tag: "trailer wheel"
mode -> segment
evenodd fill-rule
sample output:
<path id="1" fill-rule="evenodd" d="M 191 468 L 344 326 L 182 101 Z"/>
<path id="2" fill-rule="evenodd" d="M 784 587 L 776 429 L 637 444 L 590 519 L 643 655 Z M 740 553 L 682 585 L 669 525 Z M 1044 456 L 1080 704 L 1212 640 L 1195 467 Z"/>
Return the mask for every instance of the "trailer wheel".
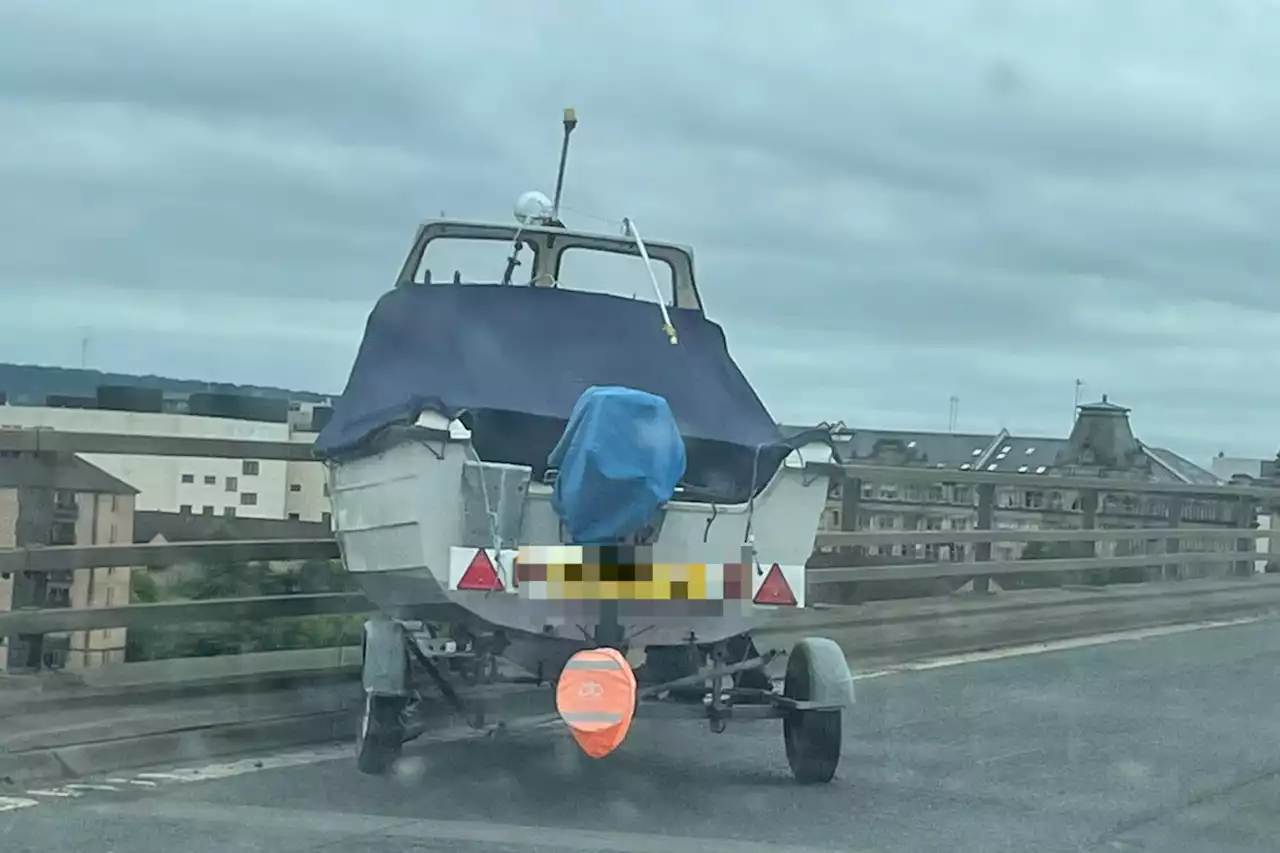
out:
<path id="1" fill-rule="evenodd" d="M 371 775 L 382 775 L 388 772 L 401 754 L 405 733 L 403 714 L 406 701 L 403 697 L 385 696 L 368 693 L 360 721 L 360 727 L 357 739 L 357 767 L 360 772 Z"/>
<path id="2" fill-rule="evenodd" d="M 825 784 L 833 779 L 841 757 L 842 739 L 842 709 L 794 710 L 783 717 L 783 732 L 786 755 L 795 780 L 801 784 Z M 822 683 L 832 675 L 826 672 L 830 650 L 821 646 L 831 642 L 808 637 L 793 648 L 787 664 L 783 692 L 786 697 L 801 701 L 825 701 L 831 696 L 830 685 Z M 840 662 L 847 674 L 847 666 L 841 653 Z"/>

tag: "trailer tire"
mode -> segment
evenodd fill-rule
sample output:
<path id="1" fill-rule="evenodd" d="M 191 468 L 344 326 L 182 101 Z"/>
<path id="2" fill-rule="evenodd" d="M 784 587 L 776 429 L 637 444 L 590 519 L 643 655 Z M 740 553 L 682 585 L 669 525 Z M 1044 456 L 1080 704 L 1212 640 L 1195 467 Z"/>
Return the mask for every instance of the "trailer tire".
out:
<path id="1" fill-rule="evenodd" d="M 783 729 L 785 752 L 794 778 L 800 784 L 825 784 L 833 779 L 840 761 L 842 746 L 842 708 L 793 710 L 783 717 Z M 819 638 L 805 638 L 793 648 L 787 664 L 783 692 L 786 697 L 803 702 L 830 702 L 836 690 L 848 690 L 848 685 L 840 686 L 841 672 L 849 672 L 843 655 L 832 641 Z M 834 649 L 839 658 L 838 666 L 831 658 Z"/>
<path id="2" fill-rule="evenodd" d="M 357 739 L 357 768 L 362 773 L 370 775 L 385 775 L 400 756 L 405 738 L 405 728 L 403 716 L 406 701 L 403 697 L 378 695 L 368 692 L 360 721 L 360 727 Z"/>

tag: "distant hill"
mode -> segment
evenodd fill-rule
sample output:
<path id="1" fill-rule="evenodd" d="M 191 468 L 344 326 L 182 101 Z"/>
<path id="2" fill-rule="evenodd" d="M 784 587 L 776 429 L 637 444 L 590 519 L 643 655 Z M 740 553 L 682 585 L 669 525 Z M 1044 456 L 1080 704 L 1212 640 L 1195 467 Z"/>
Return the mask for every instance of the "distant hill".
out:
<path id="1" fill-rule="evenodd" d="M 169 378 L 153 375 L 135 375 L 103 372 L 97 370 L 0 363 L 0 394 L 6 394 L 9 404 L 26 405 L 42 404 L 48 395 L 62 395 L 76 397 L 93 397 L 98 386 L 130 386 L 161 390 L 172 394 L 183 395 L 195 392 L 215 392 L 312 402 L 321 402 L 326 396 L 319 393 L 278 388 Z"/>

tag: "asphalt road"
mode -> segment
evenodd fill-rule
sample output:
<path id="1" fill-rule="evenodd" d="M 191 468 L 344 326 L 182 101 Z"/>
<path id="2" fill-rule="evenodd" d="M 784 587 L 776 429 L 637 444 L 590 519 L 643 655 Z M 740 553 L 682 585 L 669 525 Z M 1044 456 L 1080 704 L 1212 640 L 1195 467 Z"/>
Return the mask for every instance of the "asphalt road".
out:
<path id="1" fill-rule="evenodd" d="M 760 853 L 779 850 L 870 851 L 1262 851 L 1274 853 L 1280 843 L 1280 677 L 1280 621 L 1271 621 L 891 674 L 859 681 L 859 707 L 847 718 L 845 754 L 838 780 L 827 787 L 797 788 L 786 769 L 778 724 L 740 725 L 717 737 L 695 723 L 638 722 L 624 748 L 600 763 L 583 759 L 560 731 L 530 732 L 501 740 L 422 743 L 413 748 L 396 778 L 363 778 L 336 749 L 205 772 L 221 779 L 184 782 L 160 776 L 89 780 L 115 790 L 29 792 L 1 787 L 0 848 L 8 853 L 223 853 L 236 850 L 290 853 L 331 847 L 344 853 L 561 853 L 566 850 L 608 853 Z"/>

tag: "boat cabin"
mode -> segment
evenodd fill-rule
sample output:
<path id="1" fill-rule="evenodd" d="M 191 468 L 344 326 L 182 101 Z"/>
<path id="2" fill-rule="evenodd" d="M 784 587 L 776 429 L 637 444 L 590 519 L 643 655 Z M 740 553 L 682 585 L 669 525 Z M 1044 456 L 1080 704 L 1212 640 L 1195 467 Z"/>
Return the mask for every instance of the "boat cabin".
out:
<path id="1" fill-rule="evenodd" d="M 508 225 L 439 219 L 423 222 L 397 280 L 397 287 L 448 284 L 479 284 L 544 287 L 599 292 L 656 302 L 653 286 L 636 237 L 569 230 L 547 223 Z M 684 245 L 643 241 L 666 307 L 704 312 L 695 281 L 692 250 Z"/>

